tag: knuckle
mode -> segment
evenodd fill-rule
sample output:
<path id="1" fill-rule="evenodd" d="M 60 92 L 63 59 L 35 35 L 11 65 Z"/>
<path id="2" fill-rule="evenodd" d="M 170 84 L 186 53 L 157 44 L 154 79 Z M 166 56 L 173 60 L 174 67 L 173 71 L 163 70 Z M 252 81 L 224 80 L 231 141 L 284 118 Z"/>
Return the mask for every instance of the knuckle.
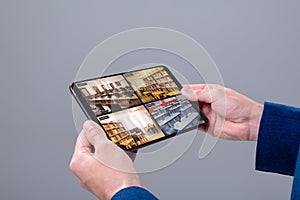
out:
<path id="1" fill-rule="evenodd" d="M 80 186 L 85 189 L 87 189 L 86 181 L 82 181 L 81 179 L 80 184 Z"/>
<path id="2" fill-rule="evenodd" d="M 76 158 L 73 158 L 70 163 L 69 166 L 70 170 L 74 173 L 77 173 L 79 170 L 82 162 L 78 162 L 80 161 Z"/>
<path id="3" fill-rule="evenodd" d="M 69 169 L 73 172 L 75 172 L 77 168 L 76 164 L 73 159 L 72 159 L 69 165 Z"/>
<path id="4" fill-rule="evenodd" d="M 88 134 L 87 132 L 89 139 L 89 140 L 93 141 L 98 142 L 102 141 L 106 139 L 106 137 L 102 137 L 103 134 L 105 134 L 101 132 L 101 129 L 93 128 L 95 129 L 91 130 Z"/>

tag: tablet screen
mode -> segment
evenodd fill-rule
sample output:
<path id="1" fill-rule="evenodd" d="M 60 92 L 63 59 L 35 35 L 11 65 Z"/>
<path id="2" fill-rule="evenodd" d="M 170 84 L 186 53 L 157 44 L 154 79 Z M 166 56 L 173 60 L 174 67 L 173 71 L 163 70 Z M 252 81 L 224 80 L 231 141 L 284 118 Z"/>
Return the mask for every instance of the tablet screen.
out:
<path id="1" fill-rule="evenodd" d="M 207 122 L 207 119 L 194 103 L 187 100 L 180 94 L 181 85 L 166 67 L 162 66 L 158 66 L 152 68 L 103 77 L 74 83 L 80 94 L 86 102 L 91 112 L 105 131 L 110 140 L 125 150 L 132 150 L 155 142 L 198 127 Z"/>

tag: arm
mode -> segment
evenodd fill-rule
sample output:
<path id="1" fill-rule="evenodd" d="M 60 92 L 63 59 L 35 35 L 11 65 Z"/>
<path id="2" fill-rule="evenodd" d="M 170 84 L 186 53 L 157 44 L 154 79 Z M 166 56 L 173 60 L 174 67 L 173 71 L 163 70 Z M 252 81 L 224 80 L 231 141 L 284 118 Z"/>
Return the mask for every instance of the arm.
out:
<path id="1" fill-rule="evenodd" d="M 201 84 L 197 85 L 188 85 L 183 88 L 182 93 L 185 97 L 192 101 L 198 101 L 201 108 L 209 119 L 208 127 L 204 127 L 204 131 L 214 136 L 219 136 L 224 139 L 235 140 L 258 140 L 257 146 L 256 163 L 256 169 L 259 170 L 279 173 L 293 175 L 295 168 L 298 153 L 300 138 L 300 109 L 271 103 L 260 104 L 233 90 L 216 85 L 210 85 Z"/>
<path id="2" fill-rule="evenodd" d="M 260 125 L 257 145 L 256 158 L 256 169 L 263 171 L 273 172 L 290 175 L 294 175 L 295 167 L 298 154 L 300 139 L 300 109 L 298 108 L 271 103 L 264 103 L 264 109 Z"/>
<path id="3" fill-rule="evenodd" d="M 143 188 L 132 186 L 134 187 L 129 187 L 121 190 L 116 193 L 112 198 L 112 200 L 141 200 L 139 199 L 148 200 L 157 200 L 157 198 L 152 194 L 148 191 Z"/>

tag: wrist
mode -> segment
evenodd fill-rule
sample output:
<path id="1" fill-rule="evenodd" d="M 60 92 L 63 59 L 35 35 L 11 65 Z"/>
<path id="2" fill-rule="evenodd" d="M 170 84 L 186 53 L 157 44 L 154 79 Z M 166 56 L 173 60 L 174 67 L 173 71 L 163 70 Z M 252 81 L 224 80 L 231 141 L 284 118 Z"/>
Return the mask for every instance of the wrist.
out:
<path id="1" fill-rule="evenodd" d="M 106 188 L 109 189 L 105 192 L 104 196 L 103 193 L 101 196 L 95 195 L 99 198 L 98 199 L 104 200 L 103 199 L 108 200 L 112 199 L 113 196 L 120 191 L 127 188 L 132 187 L 138 187 L 142 188 L 147 189 L 144 185 L 141 184 L 138 176 L 136 175 L 132 175 L 136 177 L 131 177 L 128 179 L 123 179 L 122 181 L 120 180 L 119 184 Z M 102 198 L 101 197 L 102 195 Z"/>
<path id="2" fill-rule="evenodd" d="M 258 137 L 259 130 L 260 124 L 261 119 L 264 107 L 264 105 L 259 103 L 257 103 L 255 102 L 251 111 L 251 115 L 249 122 L 249 130 L 250 128 L 249 136 L 249 140 L 252 141 L 257 141 Z"/>

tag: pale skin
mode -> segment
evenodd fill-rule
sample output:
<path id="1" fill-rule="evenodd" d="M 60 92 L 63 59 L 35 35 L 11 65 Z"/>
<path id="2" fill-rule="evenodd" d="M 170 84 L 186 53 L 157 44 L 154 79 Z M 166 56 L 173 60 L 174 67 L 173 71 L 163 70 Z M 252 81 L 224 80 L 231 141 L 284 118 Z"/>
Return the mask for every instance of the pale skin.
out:
<path id="1" fill-rule="evenodd" d="M 95 195 L 99 199 L 104 200 L 111 199 L 115 193 L 122 189 L 132 186 L 142 187 L 145 188 L 141 183 L 134 167 L 133 162 L 135 155 L 126 153 L 109 140 L 102 129 L 96 123 L 88 121 L 84 124 L 83 129 L 79 135 L 76 143 L 74 153 L 70 165 L 71 171 L 79 178 L 81 186 Z M 209 119 L 209 123 L 202 130 L 214 136 L 218 136 L 221 138 L 231 140 L 257 140 L 260 121 L 263 110 L 263 105 L 258 103 L 239 93 L 231 89 L 216 85 L 198 84 L 196 85 L 185 85 L 181 92 L 189 100 L 198 102 L 201 109 Z M 96 149 L 92 152 L 91 145 Z"/>
<path id="2" fill-rule="evenodd" d="M 260 122 L 261 117 L 263 109 L 263 105 L 254 101 L 247 97 L 231 89 L 223 87 L 218 85 L 208 84 L 198 84 L 194 85 L 185 85 L 182 90 L 182 94 L 188 99 L 192 101 L 199 101 L 199 106 L 204 113 L 209 119 L 209 124 L 204 127 L 204 131 L 214 136 L 218 136 L 221 138 L 231 140 L 245 140 L 256 141 L 258 137 L 258 133 Z M 220 135 L 217 134 L 220 132 Z"/>
<path id="3" fill-rule="evenodd" d="M 134 168 L 132 159 L 124 151 L 109 140 L 107 138 L 103 130 L 95 123 L 91 121 L 86 121 L 84 124 L 83 129 L 79 135 L 76 143 L 74 153 L 70 165 L 71 171 L 79 178 L 81 186 L 95 195 L 98 199 L 105 200 L 111 199 L 114 194 L 120 190 L 127 187 L 132 186 L 144 187 L 140 182 L 139 178 Z M 92 144 L 94 148 L 94 153 L 91 148 Z"/>

